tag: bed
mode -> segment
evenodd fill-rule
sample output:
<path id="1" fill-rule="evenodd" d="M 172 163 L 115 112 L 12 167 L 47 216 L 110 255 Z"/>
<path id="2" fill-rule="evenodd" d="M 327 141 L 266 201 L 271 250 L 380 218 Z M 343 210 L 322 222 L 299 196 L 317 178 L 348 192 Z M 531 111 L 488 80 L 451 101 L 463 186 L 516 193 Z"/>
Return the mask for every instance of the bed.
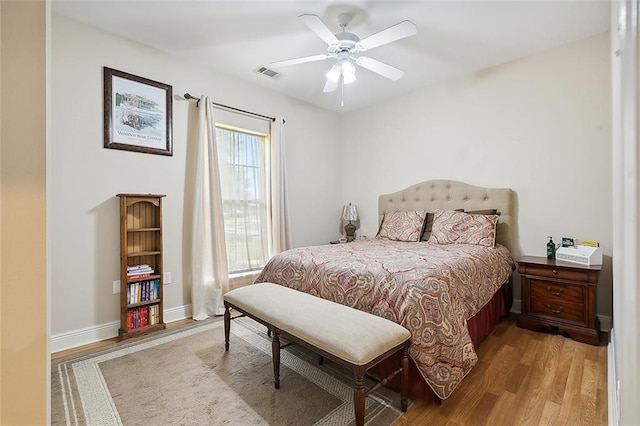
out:
<path id="1" fill-rule="evenodd" d="M 476 348 L 511 306 L 510 279 L 514 269 L 513 259 L 514 239 L 513 191 L 505 188 L 482 188 L 451 180 L 432 180 L 415 185 L 398 192 L 379 196 L 379 228 L 378 237 L 341 244 L 296 248 L 273 256 L 255 282 L 273 282 L 387 318 L 405 326 L 412 334 L 410 350 L 410 394 L 415 397 L 447 399 L 477 362 Z M 384 378 L 387 369 L 397 366 L 395 359 L 377 366 L 375 373 Z"/>

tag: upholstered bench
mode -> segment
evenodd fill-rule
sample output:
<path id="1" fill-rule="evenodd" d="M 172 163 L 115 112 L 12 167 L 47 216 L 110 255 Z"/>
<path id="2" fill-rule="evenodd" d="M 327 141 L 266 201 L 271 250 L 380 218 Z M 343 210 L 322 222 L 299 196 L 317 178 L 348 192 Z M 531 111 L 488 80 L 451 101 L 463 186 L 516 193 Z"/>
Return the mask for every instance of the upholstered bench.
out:
<path id="1" fill-rule="evenodd" d="M 411 333 L 402 326 L 386 319 L 371 314 L 273 283 L 260 283 L 239 288 L 224 294 L 225 312 L 224 316 L 225 336 L 225 350 L 229 351 L 229 341 L 231 316 L 230 309 L 234 309 L 266 326 L 271 333 L 274 376 L 274 385 L 277 390 L 280 386 L 279 372 L 280 368 L 280 336 L 309 348 L 321 356 L 351 368 L 354 376 L 354 401 L 356 425 L 364 425 L 365 409 L 365 397 L 387 383 L 397 374 L 401 374 L 401 406 L 403 413 L 407 408 L 408 374 L 408 357 L 407 352 Z M 364 375 L 368 369 L 398 351 L 401 351 L 401 364 L 396 371 L 376 385 L 365 391 L 364 384 Z"/>

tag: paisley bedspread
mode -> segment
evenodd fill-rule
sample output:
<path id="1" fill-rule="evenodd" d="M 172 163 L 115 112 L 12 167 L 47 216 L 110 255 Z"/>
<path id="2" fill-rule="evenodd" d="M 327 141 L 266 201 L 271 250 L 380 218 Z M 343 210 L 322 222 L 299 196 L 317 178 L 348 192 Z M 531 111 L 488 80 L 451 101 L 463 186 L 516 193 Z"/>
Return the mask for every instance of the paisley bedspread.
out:
<path id="1" fill-rule="evenodd" d="M 510 276 L 515 264 L 508 250 L 500 245 L 490 248 L 477 245 L 457 244 L 441 245 L 424 242 L 410 243 L 376 239 L 348 243 L 291 249 L 272 257 L 255 282 L 273 282 L 387 318 L 406 327 L 413 334 L 409 353 L 424 378 L 436 395 L 443 399 L 448 397 L 477 362 L 477 356 L 466 326 L 466 321 L 478 312 Z"/>

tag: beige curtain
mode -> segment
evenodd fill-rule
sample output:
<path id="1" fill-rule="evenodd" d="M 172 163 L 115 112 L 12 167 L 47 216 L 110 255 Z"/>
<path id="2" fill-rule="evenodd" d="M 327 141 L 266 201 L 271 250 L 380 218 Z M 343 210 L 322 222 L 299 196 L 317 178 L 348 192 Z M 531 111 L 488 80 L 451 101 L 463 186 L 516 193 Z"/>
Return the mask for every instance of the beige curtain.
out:
<path id="1" fill-rule="evenodd" d="M 271 132 L 270 136 L 271 146 L 271 166 L 270 173 L 271 189 L 270 193 L 271 203 L 271 256 L 292 248 L 292 241 L 289 222 L 286 181 L 286 166 L 284 124 L 284 120 L 282 116 L 278 116 L 275 121 L 271 123 Z"/>
<path id="2" fill-rule="evenodd" d="M 191 169 L 195 175 L 194 184 L 194 205 L 191 237 L 192 249 L 191 273 L 192 279 L 192 314 L 194 320 L 203 320 L 212 315 L 220 315 L 224 314 L 223 296 L 229 289 L 228 271 L 218 162 L 215 123 L 212 103 L 209 97 L 203 95 L 199 102 L 198 133 L 195 165 Z"/>

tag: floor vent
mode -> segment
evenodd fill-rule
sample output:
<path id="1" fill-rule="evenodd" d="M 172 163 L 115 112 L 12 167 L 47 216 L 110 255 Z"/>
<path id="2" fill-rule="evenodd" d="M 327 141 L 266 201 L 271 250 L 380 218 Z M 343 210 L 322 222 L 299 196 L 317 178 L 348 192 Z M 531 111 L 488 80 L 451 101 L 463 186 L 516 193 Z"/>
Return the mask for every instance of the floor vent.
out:
<path id="1" fill-rule="evenodd" d="M 254 70 L 254 71 L 258 73 L 266 76 L 273 79 L 278 79 L 283 75 L 273 70 L 263 66 L 260 66 L 260 67 Z"/>

